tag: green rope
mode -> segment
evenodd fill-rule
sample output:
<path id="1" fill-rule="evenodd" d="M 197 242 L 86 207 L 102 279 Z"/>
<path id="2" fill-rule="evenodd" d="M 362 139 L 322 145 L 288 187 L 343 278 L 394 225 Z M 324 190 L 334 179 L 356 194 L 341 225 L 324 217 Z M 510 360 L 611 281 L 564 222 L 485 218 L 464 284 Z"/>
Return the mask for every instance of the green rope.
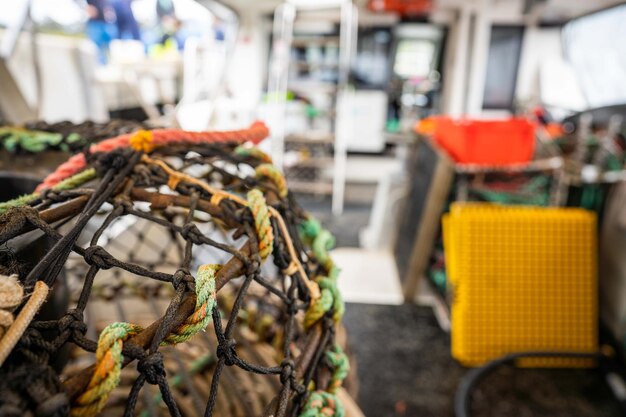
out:
<path id="1" fill-rule="evenodd" d="M 302 240 L 309 244 L 312 248 L 314 256 L 327 272 L 327 277 L 322 276 L 315 279 L 320 287 L 321 295 L 319 299 L 312 302 L 306 312 L 304 324 L 307 329 L 320 319 L 331 309 L 333 309 L 333 318 L 336 322 L 340 321 L 345 311 L 345 305 L 337 286 L 337 279 L 340 271 L 331 258 L 328 252 L 335 246 L 335 237 L 327 230 L 322 228 L 320 222 L 311 217 L 300 224 L 300 233 Z"/>
<path id="2" fill-rule="evenodd" d="M 310 394 L 309 398 L 303 409 L 302 413 L 300 413 L 299 417 L 345 417 L 345 409 L 335 394 L 319 390 L 316 390 Z"/>
<path id="3" fill-rule="evenodd" d="M 70 177 L 60 182 L 56 185 L 52 187 L 52 190 L 57 191 L 64 191 L 74 189 L 96 177 L 96 170 L 93 168 L 89 168 Z M 23 195 L 11 200 L 0 203 L 0 214 L 5 213 L 9 208 L 21 207 L 32 203 L 40 197 L 40 192 L 34 192 L 34 193 Z"/>
<path id="4" fill-rule="evenodd" d="M 538 176 L 531 179 L 517 191 L 497 191 L 485 189 L 472 189 L 471 191 L 487 201 L 502 204 L 520 205 L 547 206 L 549 203 L 549 193 L 541 190 L 547 188 L 551 181 L 549 177 L 543 176 Z"/>
<path id="5" fill-rule="evenodd" d="M 329 277 L 335 279 L 338 277 L 340 270 L 334 263 L 328 253 L 335 245 L 335 237 L 328 231 L 323 229 L 319 221 L 311 217 L 309 218 L 300 225 L 300 234 L 303 241 L 312 247 L 313 253 L 316 258 L 319 262 L 326 270 Z"/>
<path id="6" fill-rule="evenodd" d="M 0 130 L 0 138 L 5 149 L 10 152 L 16 152 L 19 148 L 34 153 L 45 151 L 49 146 L 55 146 L 60 145 L 63 139 L 63 135 L 59 133 L 55 133 L 31 130 L 15 127 L 2 127 Z"/>
<path id="7" fill-rule="evenodd" d="M 333 313 L 333 319 L 336 323 L 340 322 L 345 312 L 345 304 L 336 284 L 336 279 L 328 277 L 318 277 L 315 281 L 317 282 L 320 288 L 320 298 L 311 302 L 311 303 L 305 314 L 304 324 L 305 328 L 309 328 L 319 320 L 329 311 L 332 309 Z"/>
<path id="8" fill-rule="evenodd" d="M 320 292 L 320 296 L 317 300 L 311 301 L 311 303 L 305 314 L 304 326 L 307 330 L 309 328 L 319 320 L 333 307 L 334 303 L 333 291 L 327 288 L 323 288 Z"/>
<path id="9" fill-rule="evenodd" d="M 339 345 L 337 343 L 334 347 L 326 352 L 326 358 L 333 369 L 332 379 L 329 385 L 328 392 L 336 394 L 338 389 L 342 386 L 343 381 L 347 376 L 350 369 L 349 361 L 347 356 Z"/>
<path id="10" fill-rule="evenodd" d="M 60 182 L 56 185 L 52 187 L 53 190 L 58 191 L 62 191 L 74 189 L 96 177 L 96 170 L 93 168 L 89 168 L 74 175 Z"/>

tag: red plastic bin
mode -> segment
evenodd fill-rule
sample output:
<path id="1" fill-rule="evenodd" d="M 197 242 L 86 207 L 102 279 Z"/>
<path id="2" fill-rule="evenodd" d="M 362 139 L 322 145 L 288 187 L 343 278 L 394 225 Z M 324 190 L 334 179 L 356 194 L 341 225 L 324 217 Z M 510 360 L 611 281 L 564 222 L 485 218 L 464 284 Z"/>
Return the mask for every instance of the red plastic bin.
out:
<path id="1" fill-rule="evenodd" d="M 529 120 L 521 118 L 513 118 L 506 120 L 455 120 L 445 117 L 436 117 L 434 121 L 434 129 L 433 136 L 436 142 L 449 153 L 452 158 L 458 163 L 487 165 L 502 165 L 526 163 L 532 159 L 535 145 L 535 127 Z"/>

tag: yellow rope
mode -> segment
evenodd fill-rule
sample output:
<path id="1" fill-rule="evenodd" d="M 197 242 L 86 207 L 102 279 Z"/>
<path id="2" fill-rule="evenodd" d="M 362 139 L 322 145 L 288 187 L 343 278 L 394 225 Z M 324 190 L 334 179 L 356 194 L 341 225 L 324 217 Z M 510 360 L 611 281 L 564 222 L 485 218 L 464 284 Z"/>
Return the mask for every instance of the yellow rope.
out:
<path id="1" fill-rule="evenodd" d="M 146 153 L 150 153 L 154 150 L 155 146 L 153 142 L 153 132 L 146 130 L 139 130 L 132 134 L 129 140 L 129 145 L 137 151 L 142 151 Z"/>
<path id="2" fill-rule="evenodd" d="M 270 214 L 264 197 L 261 191 L 257 189 L 252 189 L 247 195 L 248 204 L 253 215 L 255 223 L 255 228 L 258 236 L 259 254 L 264 261 L 273 251 L 273 231 L 270 219 Z"/>
<path id="3" fill-rule="evenodd" d="M 282 174 L 275 166 L 271 164 L 266 163 L 260 165 L 256 167 L 255 171 L 255 175 L 257 179 L 267 178 L 275 185 L 278 191 L 281 198 L 285 198 L 288 193 L 288 189 L 286 181 Z"/>

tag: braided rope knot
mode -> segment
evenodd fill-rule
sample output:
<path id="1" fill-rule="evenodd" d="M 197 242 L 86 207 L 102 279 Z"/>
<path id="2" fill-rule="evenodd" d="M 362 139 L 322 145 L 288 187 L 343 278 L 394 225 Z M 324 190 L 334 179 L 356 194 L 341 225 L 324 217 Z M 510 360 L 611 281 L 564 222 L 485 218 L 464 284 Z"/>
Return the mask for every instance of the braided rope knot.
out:
<path id="1" fill-rule="evenodd" d="M 285 198 L 287 196 L 288 192 L 287 184 L 285 179 L 281 172 L 273 165 L 269 163 L 263 163 L 265 164 L 258 165 L 255 170 L 255 178 L 260 179 L 267 178 L 275 185 L 281 198 Z"/>
<path id="2" fill-rule="evenodd" d="M 324 268 L 330 278 L 336 279 L 338 276 L 340 271 L 333 261 L 328 252 L 334 248 L 336 242 L 334 236 L 328 230 L 323 229 L 319 221 L 313 218 L 309 218 L 300 225 L 300 234 L 303 240 L 311 246 L 315 257 Z"/>
<path id="3" fill-rule="evenodd" d="M 149 153 L 153 151 L 155 147 L 153 139 L 153 132 L 146 130 L 137 130 L 129 139 L 129 145 L 137 151 L 142 151 L 145 153 Z"/>
<path id="4" fill-rule="evenodd" d="M 261 191 L 257 189 L 254 189 L 248 192 L 247 197 L 248 203 L 254 219 L 255 227 L 258 237 L 259 254 L 262 259 L 266 259 L 268 255 L 272 253 L 274 240 L 273 231 L 270 219 L 271 215 L 264 197 Z"/>
<path id="5" fill-rule="evenodd" d="M 347 356 L 339 345 L 337 343 L 333 348 L 326 351 L 325 355 L 328 362 L 334 370 L 328 388 L 328 392 L 336 394 L 338 389 L 342 386 L 343 381 L 347 376 L 350 369 L 349 361 Z"/>
<path id="6" fill-rule="evenodd" d="M 189 285 L 194 282 L 194 278 L 186 268 L 180 268 L 172 275 L 172 284 L 173 288 L 177 289 L 180 284 Z"/>
<path id="7" fill-rule="evenodd" d="M 100 153 L 91 155 L 90 161 L 95 170 L 97 175 L 104 176 L 108 170 L 114 170 L 118 171 L 127 166 L 129 158 L 132 156 L 134 150 L 125 148 L 119 148 L 106 153 Z"/>
<path id="8" fill-rule="evenodd" d="M 311 393 L 308 400 L 299 416 L 300 417 L 343 417 L 345 414 L 345 410 L 336 395 L 331 393 L 320 390 L 317 390 Z"/>
<path id="9" fill-rule="evenodd" d="M 320 298 L 311 300 L 309 307 L 305 313 L 304 324 L 305 328 L 308 329 L 325 316 L 328 311 L 333 311 L 332 319 L 337 323 L 340 321 L 345 311 L 345 306 L 340 293 L 336 285 L 336 280 L 328 277 L 318 277 L 315 281 L 319 286 L 321 290 Z"/>
<path id="10" fill-rule="evenodd" d="M 121 369 L 123 358 L 122 351 L 123 341 L 136 334 L 143 329 L 139 326 L 128 323 L 118 322 L 110 325 L 105 328 L 100 335 L 96 352 L 96 363 L 94 373 L 85 391 L 76 400 L 71 412 L 72 417 L 93 416 L 102 410 L 112 390 L 119 384 Z"/>
<path id="11" fill-rule="evenodd" d="M 195 286 L 196 286 L 196 307 L 194 313 L 188 317 L 184 324 L 178 327 L 165 339 L 164 344 L 176 344 L 184 342 L 188 340 L 200 331 L 205 329 L 211 320 L 211 314 L 216 304 L 216 282 L 215 284 L 216 275 L 222 265 L 215 264 L 207 264 L 199 267 L 197 274 Z"/>

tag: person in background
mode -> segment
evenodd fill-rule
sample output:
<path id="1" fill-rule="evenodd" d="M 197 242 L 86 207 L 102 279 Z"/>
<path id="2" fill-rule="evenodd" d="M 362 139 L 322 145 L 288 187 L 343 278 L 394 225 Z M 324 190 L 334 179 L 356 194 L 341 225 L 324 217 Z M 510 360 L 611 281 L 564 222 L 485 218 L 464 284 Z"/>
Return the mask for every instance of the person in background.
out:
<path id="1" fill-rule="evenodd" d="M 156 9 L 157 15 L 159 22 L 165 17 L 169 17 L 174 18 L 176 17 L 175 7 L 173 1 L 174 0 L 157 0 L 156 5 Z"/>
<path id="2" fill-rule="evenodd" d="M 101 64 L 106 64 L 110 41 L 115 37 L 114 12 L 108 0 L 87 0 L 86 8 L 88 19 L 86 26 L 86 34 L 96 45 L 98 49 L 98 59 Z"/>
<path id="3" fill-rule="evenodd" d="M 132 0 L 110 0 L 116 16 L 116 22 L 118 34 L 117 33 L 119 39 L 126 39 L 141 40 L 141 38 L 138 24 L 131 7 Z"/>
<path id="4" fill-rule="evenodd" d="M 184 45 L 184 41 L 179 38 L 179 35 L 182 24 L 176 16 L 176 11 L 173 0 L 156 0 L 156 10 L 158 21 L 160 35 L 156 47 L 152 49 L 154 54 L 162 54 L 168 50 L 174 49 L 181 50 Z"/>

